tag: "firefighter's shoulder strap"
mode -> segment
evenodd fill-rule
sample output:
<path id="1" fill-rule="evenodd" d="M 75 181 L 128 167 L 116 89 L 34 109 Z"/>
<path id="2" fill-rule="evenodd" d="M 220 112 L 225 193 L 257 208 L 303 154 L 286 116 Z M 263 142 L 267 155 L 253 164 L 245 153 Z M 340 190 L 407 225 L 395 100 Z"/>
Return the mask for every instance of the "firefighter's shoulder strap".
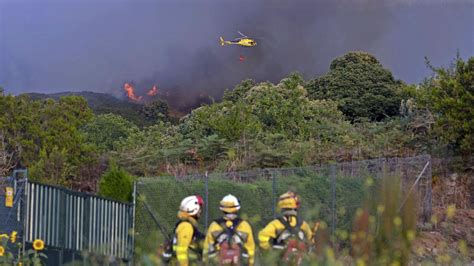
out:
<path id="1" fill-rule="evenodd" d="M 299 231 L 303 221 L 298 217 L 294 216 L 297 221 L 296 225 L 294 227 L 290 225 L 289 221 L 283 217 L 278 217 L 278 220 L 284 225 L 285 229 L 293 235 L 297 235 Z M 277 237 L 278 239 L 278 236 Z"/>
<path id="2" fill-rule="evenodd" d="M 223 230 L 221 234 L 227 234 L 227 240 L 230 241 L 235 233 L 236 230 L 238 226 L 242 221 L 243 220 L 239 218 L 235 218 L 234 220 L 231 220 L 232 224 L 231 228 L 227 226 L 227 222 L 230 221 L 223 218 L 220 218 L 214 221 L 223 229 Z"/>

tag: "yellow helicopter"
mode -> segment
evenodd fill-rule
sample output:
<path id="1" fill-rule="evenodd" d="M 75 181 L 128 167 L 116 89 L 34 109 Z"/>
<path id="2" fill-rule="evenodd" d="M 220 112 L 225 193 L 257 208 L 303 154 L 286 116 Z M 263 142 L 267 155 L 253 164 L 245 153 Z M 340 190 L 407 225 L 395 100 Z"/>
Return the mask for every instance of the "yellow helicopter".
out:
<path id="1" fill-rule="evenodd" d="M 224 37 L 220 37 L 220 42 L 222 46 L 227 45 L 238 45 L 246 47 L 252 47 L 257 45 L 257 43 L 254 39 L 250 38 L 243 34 L 240 31 L 238 32 L 242 37 L 237 38 L 232 41 L 226 41 L 222 38 Z"/>

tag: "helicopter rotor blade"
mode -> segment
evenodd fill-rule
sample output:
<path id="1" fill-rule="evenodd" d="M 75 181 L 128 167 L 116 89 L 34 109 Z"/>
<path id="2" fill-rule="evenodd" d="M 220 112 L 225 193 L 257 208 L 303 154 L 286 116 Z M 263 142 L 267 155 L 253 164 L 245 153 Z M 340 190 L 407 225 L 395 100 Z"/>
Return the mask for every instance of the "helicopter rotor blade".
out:
<path id="1" fill-rule="evenodd" d="M 243 34 L 239 31 L 238 32 L 239 34 L 244 37 L 249 38 L 247 36 Z"/>

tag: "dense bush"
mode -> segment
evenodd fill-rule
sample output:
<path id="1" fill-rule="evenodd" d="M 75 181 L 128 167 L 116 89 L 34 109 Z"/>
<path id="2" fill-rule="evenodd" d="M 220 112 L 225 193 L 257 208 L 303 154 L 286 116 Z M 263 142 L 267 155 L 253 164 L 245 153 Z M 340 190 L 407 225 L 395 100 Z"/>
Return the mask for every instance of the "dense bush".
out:
<path id="1" fill-rule="evenodd" d="M 79 177 L 79 170 L 81 166 L 92 163 L 95 159 L 95 147 L 88 145 L 85 141 L 84 135 L 79 129 L 92 118 L 93 114 L 82 97 L 73 96 L 63 97 L 57 101 L 50 99 L 35 101 L 26 96 L 17 97 L 0 95 L 0 141 L 1 139 L 0 154 L 9 154 L 9 160 L 3 161 L 0 165 L 2 172 L 7 173 L 16 167 L 25 167 L 30 168 L 30 177 L 35 180 L 56 184 L 68 185 L 72 179 Z"/>
<path id="2" fill-rule="evenodd" d="M 111 163 L 109 170 L 101 177 L 100 182 L 100 186 L 99 195 L 111 199 L 118 200 L 124 202 L 129 202 L 132 200 L 133 184 L 133 177 L 124 170 L 119 168 L 115 163 Z"/>
<path id="3" fill-rule="evenodd" d="M 155 123 L 159 121 L 168 121 L 170 120 L 169 113 L 169 107 L 167 103 L 161 100 L 155 100 L 151 102 L 146 104 L 145 104 L 141 110 L 141 112 L 144 116 L 146 120 Z"/>
<path id="4" fill-rule="evenodd" d="M 435 123 L 432 134 L 439 139 L 440 144 L 448 145 L 451 150 L 467 157 L 471 156 L 474 149 L 474 110 L 474 56 L 465 61 L 458 55 L 454 62 L 449 68 L 435 67 L 428 62 L 428 66 L 432 69 L 434 75 L 428 79 L 415 92 L 417 111 L 421 111 L 428 110 L 433 116 Z"/>
<path id="5" fill-rule="evenodd" d="M 99 151 L 104 152 L 116 150 L 121 141 L 125 140 L 132 134 L 138 131 L 138 127 L 134 124 L 125 119 L 118 115 L 112 114 L 102 114 L 94 117 L 91 121 L 86 124 L 82 130 L 85 133 L 87 142 L 95 146 Z"/>
<path id="6" fill-rule="evenodd" d="M 394 79 L 390 71 L 384 68 L 374 56 L 364 52 L 350 52 L 333 60 L 330 66 L 330 71 L 324 76 L 309 81 L 307 85 L 308 90 L 312 98 L 319 99 L 329 99 L 338 101 L 340 110 L 352 121 L 362 118 L 369 118 L 370 120 L 379 121 L 385 118 L 398 115 L 401 98 L 399 94 L 402 83 Z"/>

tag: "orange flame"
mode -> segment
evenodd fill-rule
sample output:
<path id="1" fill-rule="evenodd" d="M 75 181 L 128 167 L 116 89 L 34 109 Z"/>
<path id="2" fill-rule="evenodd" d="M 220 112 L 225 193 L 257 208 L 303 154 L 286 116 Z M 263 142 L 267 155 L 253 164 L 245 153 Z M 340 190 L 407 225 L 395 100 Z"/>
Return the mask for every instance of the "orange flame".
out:
<path id="1" fill-rule="evenodd" d="M 153 96 L 157 95 L 158 91 L 157 87 L 156 86 L 155 84 L 147 93 L 148 96 Z"/>
<path id="2" fill-rule="evenodd" d="M 125 83 L 124 86 L 124 90 L 126 91 L 127 95 L 128 98 L 134 101 L 140 101 L 142 98 L 142 96 L 136 96 L 134 87 L 130 84 L 129 83 Z"/>

